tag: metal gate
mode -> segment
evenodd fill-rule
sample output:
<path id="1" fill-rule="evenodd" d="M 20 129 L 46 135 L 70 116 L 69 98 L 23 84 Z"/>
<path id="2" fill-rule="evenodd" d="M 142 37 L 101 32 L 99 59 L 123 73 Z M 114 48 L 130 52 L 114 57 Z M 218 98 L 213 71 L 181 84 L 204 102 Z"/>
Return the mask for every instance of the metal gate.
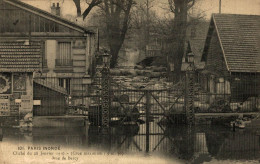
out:
<path id="1" fill-rule="evenodd" d="M 184 96 L 186 91 L 184 79 L 177 84 L 168 86 L 163 89 L 157 89 L 149 86 L 149 89 L 141 88 L 133 89 L 118 83 L 120 77 L 110 75 L 110 56 L 105 50 L 104 53 L 100 53 L 96 55 L 96 70 L 89 93 L 91 93 L 91 104 L 89 108 L 89 120 L 91 124 L 101 126 L 117 125 L 132 124 L 146 124 L 148 127 L 150 122 L 154 122 L 157 124 L 164 124 L 185 123 L 186 121 L 184 115 L 188 115 L 185 111 L 185 104 L 188 102 L 183 102 L 188 99 Z M 190 104 L 189 100 L 188 104 Z"/>
<path id="2" fill-rule="evenodd" d="M 110 75 L 108 62 L 109 55 L 105 53 L 100 57 L 98 55 L 96 71 L 89 93 L 91 93 L 91 102 L 88 113 L 89 121 L 91 124 L 89 130 L 89 134 L 97 132 L 103 134 L 102 139 L 108 141 L 113 140 L 113 135 L 117 130 L 121 131 L 115 136 L 120 138 L 120 143 L 118 143 L 118 147 L 122 147 L 124 145 L 128 147 L 131 145 L 139 151 L 154 151 L 161 148 L 162 143 L 166 140 L 167 142 L 172 140 L 167 129 L 175 124 L 186 124 L 186 118 L 187 114 L 185 109 L 187 97 L 185 97 L 187 90 L 185 90 L 185 79 L 182 79 L 178 84 L 168 86 L 163 89 L 158 89 L 155 87 L 149 87 L 149 89 L 142 87 L 134 89 L 125 86 L 118 82 L 120 77 Z M 110 129 L 104 133 L 103 129 Z M 134 136 L 138 136 L 137 141 Z"/>
<path id="3" fill-rule="evenodd" d="M 109 106 L 109 114 L 110 124 L 131 124 L 139 122 L 140 123 L 155 121 L 155 122 L 163 124 L 168 123 L 185 123 L 184 116 L 182 119 L 182 115 L 185 115 L 184 102 L 184 88 L 181 83 L 174 85 L 170 88 L 166 89 L 128 89 L 123 87 L 116 83 L 114 77 L 110 77 L 109 82 L 110 80 L 109 93 L 109 98 L 108 102 Z M 102 100 L 104 97 L 104 93 L 103 89 L 101 85 L 99 87 L 96 85 L 91 89 L 95 89 L 96 94 L 91 96 L 92 102 L 90 106 L 89 115 L 90 121 L 95 125 L 102 125 L 102 117 L 104 117 L 102 110 Z M 101 77 L 98 81 L 102 81 Z"/>
<path id="4" fill-rule="evenodd" d="M 109 116 L 108 114 L 110 129 L 120 129 L 122 134 L 126 129 L 130 135 L 139 136 L 138 139 L 142 139 L 144 141 L 135 141 L 134 137 L 124 136 L 118 147 L 133 145 L 138 151 L 156 151 L 161 145 L 161 143 L 171 140 L 167 134 L 167 127 L 177 124 L 186 124 L 186 118 L 184 102 L 184 88 L 181 83 L 175 85 L 168 89 L 128 89 L 121 86 L 115 81 L 115 77 L 110 77 L 109 81 L 110 85 L 109 100 Z M 102 88 L 100 85 L 99 90 L 97 86 L 95 88 L 97 95 L 92 97 L 92 104 L 89 110 L 89 120 L 93 129 L 98 126 L 102 126 L 102 119 L 103 115 L 102 108 Z M 156 142 L 150 142 L 156 139 Z M 98 81 L 102 81 L 101 77 Z M 139 145 L 144 144 L 146 145 Z"/>

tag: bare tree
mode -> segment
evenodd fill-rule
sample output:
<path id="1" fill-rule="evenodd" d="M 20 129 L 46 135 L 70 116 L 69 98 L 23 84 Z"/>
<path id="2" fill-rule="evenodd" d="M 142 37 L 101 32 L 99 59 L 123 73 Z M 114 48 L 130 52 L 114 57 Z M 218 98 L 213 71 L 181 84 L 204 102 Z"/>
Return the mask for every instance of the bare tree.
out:
<path id="1" fill-rule="evenodd" d="M 153 26 L 156 20 L 158 19 L 156 14 L 155 11 L 151 10 L 152 7 L 155 0 L 145 0 L 145 2 L 140 3 L 133 8 L 133 12 L 131 14 L 131 28 L 133 33 L 138 35 L 137 36 L 138 40 L 137 39 L 138 44 L 139 45 L 137 45 L 139 49 L 145 50 L 145 45 L 146 47 L 149 43 L 150 39 L 150 33 L 153 32 Z"/>
<path id="2" fill-rule="evenodd" d="M 189 9 L 194 6 L 196 0 L 168 0 L 169 6 L 171 11 L 174 15 L 173 27 L 172 30 L 171 34 L 172 44 L 170 51 L 170 56 L 169 60 L 174 63 L 174 78 L 177 82 L 178 81 L 180 76 L 179 76 L 181 72 L 182 59 L 184 54 L 186 38 L 187 24 L 188 13 Z"/>
<path id="3" fill-rule="evenodd" d="M 111 56 L 112 54 L 111 63 L 111 68 L 114 68 L 117 64 L 118 55 L 119 51 L 121 48 L 124 41 L 127 30 L 128 30 L 129 24 L 130 11 L 135 1 L 131 0 L 104 0 L 104 3 L 102 7 L 104 11 L 106 18 L 106 29 L 107 39 L 110 50 Z"/>
<path id="4" fill-rule="evenodd" d="M 150 37 L 150 22 L 151 24 L 150 15 L 150 10 L 153 6 L 154 0 L 146 0 L 144 4 L 146 9 L 146 29 L 145 27 L 146 31 L 145 35 L 146 41 L 146 45 L 150 44 L 149 43 Z"/>

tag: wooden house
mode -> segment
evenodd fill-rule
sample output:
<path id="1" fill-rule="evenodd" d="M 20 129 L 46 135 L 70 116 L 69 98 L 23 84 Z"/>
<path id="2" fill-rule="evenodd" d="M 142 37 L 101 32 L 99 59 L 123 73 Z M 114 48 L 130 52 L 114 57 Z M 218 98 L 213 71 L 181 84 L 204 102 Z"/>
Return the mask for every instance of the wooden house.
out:
<path id="1" fill-rule="evenodd" d="M 246 15 L 224 14 L 213 14 L 211 18 L 210 24 L 201 60 L 205 62 L 205 67 L 201 76 L 201 82 L 205 90 L 212 94 L 217 95 L 214 97 L 222 96 L 224 95 L 229 101 L 243 105 L 247 102 L 249 104 L 254 104 L 254 106 L 247 106 L 248 109 L 259 108 L 260 78 L 260 44 L 259 40 L 260 28 L 260 15 Z"/>
<path id="2" fill-rule="evenodd" d="M 45 87 L 52 88 L 53 91 L 60 91 L 63 95 L 62 87 L 66 92 L 66 94 L 72 96 L 72 103 L 75 105 L 86 103 L 86 98 L 88 87 L 91 82 L 92 63 L 95 50 L 96 40 L 96 35 L 93 31 L 62 18 L 59 16 L 60 10 L 59 4 L 53 4 L 51 8 L 52 13 L 47 12 L 17 0 L 0 0 L 0 24 L 1 58 L 1 67 L 5 67 L 5 70 L 1 69 L 5 77 L 9 76 L 10 72 L 30 72 L 28 75 L 32 81 L 34 78 L 34 88 L 38 85 L 44 86 L 37 89 L 42 89 Z M 4 51 L 5 46 L 8 42 L 8 46 L 14 46 L 15 50 L 7 54 Z M 59 114 L 59 112 L 44 111 L 39 113 L 39 115 L 49 115 L 53 113 Z M 34 90 L 34 94 L 38 98 L 47 96 L 49 95 L 41 96 L 42 92 Z M 35 54 L 33 52 L 37 52 L 37 58 L 29 54 Z M 49 107 L 56 103 L 52 103 L 48 102 Z M 13 70 L 6 67 L 12 65 Z M 15 85 L 13 89 L 7 90 L 13 93 Z M 24 51 L 23 55 L 18 53 L 18 52 Z M 11 55 L 15 55 L 18 54 L 15 58 Z M 9 57 L 13 59 L 4 59 Z M 16 46 L 16 42 L 20 46 Z M 23 49 L 24 46 L 28 49 Z M 8 63 L 3 63 L 8 60 Z M 32 83 L 29 84 L 33 87 Z"/>

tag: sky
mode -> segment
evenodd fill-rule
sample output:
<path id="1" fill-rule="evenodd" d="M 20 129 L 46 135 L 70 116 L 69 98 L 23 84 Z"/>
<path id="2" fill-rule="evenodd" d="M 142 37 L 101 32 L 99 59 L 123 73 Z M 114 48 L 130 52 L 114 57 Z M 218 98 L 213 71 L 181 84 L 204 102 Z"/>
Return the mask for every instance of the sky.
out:
<path id="1" fill-rule="evenodd" d="M 221 0 L 222 2 L 222 13 L 242 14 L 259 15 L 260 15 L 260 0 Z M 59 2 L 61 7 L 61 12 L 62 16 L 69 15 L 76 15 L 76 8 L 72 0 L 20 0 L 22 1 L 32 5 L 39 8 L 50 12 L 50 7 L 52 3 L 56 3 Z M 196 4 L 193 11 L 195 13 L 201 13 L 201 12 L 205 13 L 206 19 L 209 19 L 212 13 L 218 13 L 219 11 L 219 0 L 196 0 Z M 169 10 L 167 10 L 168 0 L 155 0 L 153 10 L 157 10 L 156 11 L 159 15 L 163 17 L 169 15 Z M 87 7 L 85 0 L 82 0 L 82 1 L 81 5 L 83 9 Z M 141 2 L 145 0 L 143 0 L 136 0 L 136 2 Z"/>
<path id="2" fill-rule="evenodd" d="M 221 0 L 221 13 L 239 14 L 254 15 L 260 15 L 260 0 Z M 206 19 L 208 19 L 210 18 L 212 13 L 219 13 L 219 0 L 197 0 L 195 3 L 194 9 L 194 13 L 205 13 Z M 165 6 L 167 7 L 168 0 L 158 0 L 162 4 L 159 6 Z M 157 11 L 162 13 L 162 15 L 164 15 L 168 13 L 167 11 L 157 9 Z"/>

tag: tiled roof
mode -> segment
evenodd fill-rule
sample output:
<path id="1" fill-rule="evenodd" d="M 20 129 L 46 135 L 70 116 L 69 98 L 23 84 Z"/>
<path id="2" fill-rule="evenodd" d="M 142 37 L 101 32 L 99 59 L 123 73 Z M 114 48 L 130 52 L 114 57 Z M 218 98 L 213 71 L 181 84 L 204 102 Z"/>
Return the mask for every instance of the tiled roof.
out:
<path id="1" fill-rule="evenodd" d="M 217 31 L 218 36 L 221 44 L 222 49 L 227 66 L 228 70 L 231 72 L 260 72 L 260 15 L 247 15 L 225 14 L 213 14 L 212 18 L 213 24 L 214 22 L 214 27 Z M 205 53 L 205 48 L 204 51 Z"/>
<path id="2" fill-rule="evenodd" d="M 24 41 L 10 42 L 5 41 L 7 42 L 0 42 L 0 72 L 29 72 L 40 71 L 41 67 L 41 43 L 37 42 L 32 42 L 28 45 L 23 44 L 25 43 Z"/>

